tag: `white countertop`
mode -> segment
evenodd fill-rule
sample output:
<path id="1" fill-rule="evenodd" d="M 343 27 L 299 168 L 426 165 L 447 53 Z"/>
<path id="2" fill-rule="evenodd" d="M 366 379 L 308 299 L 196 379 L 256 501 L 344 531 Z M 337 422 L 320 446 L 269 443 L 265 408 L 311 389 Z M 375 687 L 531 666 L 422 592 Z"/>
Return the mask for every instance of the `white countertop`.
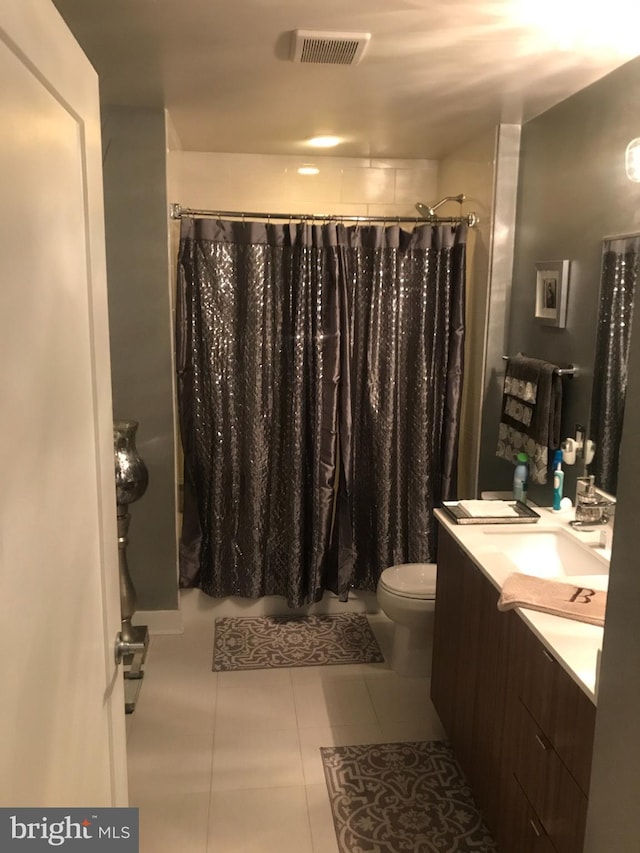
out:
<path id="1" fill-rule="evenodd" d="M 574 531 L 568 522 L 574 517 L 573 510 L 557 513 L 545 508 L 535 507 L 535 511 L 540 515 L 540 520 L 534 524 L 456 524 L 441 508 L 434 511 L 438 521 L 446 528 L 499 591 L 509 574 L 518 569 L 501 552 L 501 532 L 512 538 L 520 529 L 524 534 L 535 527 L 538 532 L 560 528 L 565 530 L 588 551 L 590 556 L 596 554 L 602 565 L 602 574 L 591 578 L 593 588 L 606 588 L 608 581 L 608 558 L 610 551 L 595 547 L 600 539 L 602 529 L 595 528 L 593 532 Z M 592 701 L 596 703 L 596 674 L 597 662 L 603 639 L 603 628 L 567 618 L 523 608 L 517 608 L 519 614 L 554 657 Z M 563 581 L 572 583 L 572 578 L 558 578 Z M 611 537 L 611 530 L 606 530 L 607 536 Z"/>

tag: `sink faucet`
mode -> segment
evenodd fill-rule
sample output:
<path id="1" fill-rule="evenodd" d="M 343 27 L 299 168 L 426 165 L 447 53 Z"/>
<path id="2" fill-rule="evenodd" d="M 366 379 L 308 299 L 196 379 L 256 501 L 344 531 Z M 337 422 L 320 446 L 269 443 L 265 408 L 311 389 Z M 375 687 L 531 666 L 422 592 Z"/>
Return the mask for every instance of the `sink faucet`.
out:
<path id="1" fill-rule="evenodd" d="M 596 489 L 594 483 L 593 475 L 585 477 L 581 477 L 577 479 L 575 521 L 570 524 L 576 528 L 586 528 L 590 526 L 607 524 L 614 515 L 616 502 L 614 498 Z"/>
<path id="2" fill-rule="evenodd" d="M 615 511 L 616 501 L 614 500 L 605 499 L 601 498 L 597 504 L 600 509 L 602 514 L 601 517 L 604 524 L 608 523 L 608 521 L 614 517 Z"/>

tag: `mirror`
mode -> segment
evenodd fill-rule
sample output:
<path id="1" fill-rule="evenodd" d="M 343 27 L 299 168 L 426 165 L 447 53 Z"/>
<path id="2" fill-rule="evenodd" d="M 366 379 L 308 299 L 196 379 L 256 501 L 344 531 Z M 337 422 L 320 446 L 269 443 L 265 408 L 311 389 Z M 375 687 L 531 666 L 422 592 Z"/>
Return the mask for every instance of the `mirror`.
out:
<path id="1" fill-rule="evenodd" d="M 625 169 L 625 152 L 630 140 L 640 137 L 637 112 L 628 106 L 640 99 L 640 58 L 635 59 L 522 125 L 518 177 L 518 191 L 507 336 L 505 354 L 520 351 L 562 366 L 575 365 L 580 372 L 563 384 L 562 439 L 575 438 L 577 425 L 584 425 L 587 436 L 600 446 L 595 470 L 591 465 L 586 473 L 583 458 L 565 468 L 564 495 L 575 501 L 577 477 L 594 472 L 597 487 L 611 494 L 616 487 L 599 481 L 603 449 L 609 444 L 598 435 L 602 403 L 593 404 L 594 378 L 600 379 L 616 370 L 610 359 L 595 355 L 599 317 L 600 283 L 603 266 L 603 240 L 610 235 L 640 233 L 640 183 L 630 180 Z M 570 258 L 566 326 L 555 327 L 539 323 L 535 316 L 537 263 Z M 508 471 L 502 472 L 499 459 L 494 463 L 488 459 L 481 471 L 480 488 L 491 488 L 507 479 Z M 545 506 L 551 503 L 552 489 L 549 481 L 532 492 L 532 499 Z"/>
<path id="2" fill-rule="evenodd" d="M 595 455 L 589 469 L 600 489 L 615 496 L 617 487 L 618 457 L 625 407 L 627 380 L 627 366 L 632 323 L 634 292 L 640 265 L 640 233 L 604 239 L 603 246 L 595 362 L 591 414 L 590 436 L 595 443 Z"/>

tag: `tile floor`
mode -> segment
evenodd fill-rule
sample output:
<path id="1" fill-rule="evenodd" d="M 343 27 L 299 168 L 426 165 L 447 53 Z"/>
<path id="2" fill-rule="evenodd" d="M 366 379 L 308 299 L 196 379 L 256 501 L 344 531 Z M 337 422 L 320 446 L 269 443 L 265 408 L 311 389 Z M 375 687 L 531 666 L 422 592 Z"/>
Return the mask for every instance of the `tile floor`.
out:
<path id="1" fill-rule="evenodd" d="M 216 673 L 211 672 L 214 619 L 222 615 L 256 615 L 255 605 L 237 605 L 231 612 L 198 591 L 182 593 L 184 633 L 178 636 L 152 636 L 143 685 L 135 712 L 127 718 L 130 803 L 140 808 L 141 853 L 338 853 L 319 751 L 320 746 L 443 738 L 444 732 L 429 698 L 429 679 L 398 678 L 385 663 Z M 368 616 L 384 655 L 388 652 L 393 627 L 382 613 L 370 612 Z M 375 597 L 365 597 L 348 609 L 375 611 Z M 332 607 L 317 606 L 308 612 L 331 612 Z"/>

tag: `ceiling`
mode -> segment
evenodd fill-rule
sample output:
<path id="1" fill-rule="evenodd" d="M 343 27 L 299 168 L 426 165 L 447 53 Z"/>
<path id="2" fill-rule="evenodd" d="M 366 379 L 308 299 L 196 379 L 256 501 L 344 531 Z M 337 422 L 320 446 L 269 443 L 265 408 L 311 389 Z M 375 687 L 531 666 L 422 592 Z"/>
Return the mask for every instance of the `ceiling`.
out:
<path id="1" fill-rule="evenodd" d="M 103 102 L 112 105 L 167 108 L 184 150 L 299 155 L 309 150 L 304 140 L 319 134 L 337 134 L 346 141 L 330 153 L 341 156 L 437 159 L 497 122 L 518 123 L 532 118 L 640 53 L 640 19 L 635 26 L 629 15 L 640 17 L 638 0 L 607 0 L 607 21 L 602 16 L 602 4 L 591 0 L 291 0 L 53 0 L 99 74 Z M 293 63 L 290 58 L 291 31 L 299 29 L 372 33 L 363 61 L 352 66 Z M 622 24 L 614 18 L 616 4 L 628 8 Z"/>

